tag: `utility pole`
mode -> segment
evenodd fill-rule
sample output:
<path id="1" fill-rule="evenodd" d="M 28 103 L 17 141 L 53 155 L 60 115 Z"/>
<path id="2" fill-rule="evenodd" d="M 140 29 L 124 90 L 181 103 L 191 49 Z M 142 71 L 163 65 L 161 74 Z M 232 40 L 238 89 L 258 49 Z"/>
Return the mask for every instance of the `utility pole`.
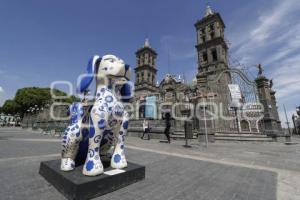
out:
<path id="1" fill-rule="evenodd" d="M 204 106 L 203 105 L 204 110 L 203 108 L 204 112 L 204 120 L 205 132 L 205 136 L 206 148 L 208 148 L 208 135 L 207 128 L 206 113 L 206 104 L 204 100 L 205 97 L 201 97 L 203 98 L 203 102 Z"/>
<path id="2" fill-rule="evenodd" d="M 293 132 L 294 134 L 298 134 L 298 133 L 295 121 L 296 117 L 293 113 L 292 118 L 294 128 Z"/>
<path id="3" fill-rule="evenodd" d="M 288 119 L 286 111 L 286 108 L 284 104 L 283 105 L 285 114 L 287 127 L 288 127 L 289 135 L 291 135 L 290 126 L 289 128 L 290 121 L 289 123 Z"/>

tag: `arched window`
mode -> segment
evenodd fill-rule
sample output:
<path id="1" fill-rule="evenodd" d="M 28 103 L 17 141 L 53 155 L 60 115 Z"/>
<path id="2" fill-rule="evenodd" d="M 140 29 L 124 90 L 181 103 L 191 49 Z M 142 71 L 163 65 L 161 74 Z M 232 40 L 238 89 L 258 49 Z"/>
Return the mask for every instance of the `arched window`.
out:
<path id="1" fill-rule="evenodd" d="M 203 52 L 202 57 L 203 62 L 207 62 L 208 59 L 207 52 Z"/>
<path id="2" fill-rule="evenodd" d="M 217 51 L 216 49 L 213 49 L 211 50 L 213 61 L 217 61 L 218 60 Z"/>

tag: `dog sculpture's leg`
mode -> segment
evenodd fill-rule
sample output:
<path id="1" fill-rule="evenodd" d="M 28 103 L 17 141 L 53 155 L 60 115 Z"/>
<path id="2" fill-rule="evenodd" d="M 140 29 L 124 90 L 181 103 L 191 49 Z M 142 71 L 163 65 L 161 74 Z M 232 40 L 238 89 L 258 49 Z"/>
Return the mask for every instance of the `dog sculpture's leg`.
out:
<path id="1" fill-rule="evenodd" d="M 124 148 L 124 144 L 125 136 L 127 132 L 129 119 L 129 116 L 127 112 L 124 112 L 124 113 L 121 126 L 119 132 L 120 133 L 116 133 L 116 140 L 117 140 L 115 148 L 111 161 L 111 167 L 118 169 L 121 169 L 127 167 L 127 162 L 125 156 Z"/>
<path id="2" fill-rule="evenodd" d="M 102 139 L 103 133 L 105 129 L 108 117 L 108 112 L 98 110 L 99 106 L 96 105 L 92 108 L 91 119 L 89 137 L 89 146 L 88 153 L 83 169 L 83 174 L 89 176 L 95 176 L 103 173 L 104 169 L 100 158 L 100 144 Z"/>
<path id="3" fill-rule="evenodd" d="M 101 160 L 104 161 L 110 161 L 113 151 L 113 146 L 114 136 L 115 128 L 112 129 L 104 131 L 103 137 L 100 148 L 101 148 Z"/>
<path id="4" fill-rule="evenodd" d="M 80 128 L 80 124 L 76 124 L 72 125 L 67 128 L 63 137 L 62 144 L 62 149 L 61 170 L 64 171 L 70 171 L 74 169 L 75 167 L 75 161 L 74 161 L 78 150 L 79 144 L 79 143 L 82 139 L 81 129 Z"/>

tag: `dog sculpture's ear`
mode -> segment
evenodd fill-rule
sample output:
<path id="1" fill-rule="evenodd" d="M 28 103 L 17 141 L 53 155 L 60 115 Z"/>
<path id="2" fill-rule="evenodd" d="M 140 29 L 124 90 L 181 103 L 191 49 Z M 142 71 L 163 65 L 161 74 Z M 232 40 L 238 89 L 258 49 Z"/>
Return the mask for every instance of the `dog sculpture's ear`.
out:
<path id="1" fill-rule="evenodd" d="M 129 81 L 130 79 L 131 73 L 131 69 L 129 65 L 127 64 L 125 64 L 125 71 L 124 78 L 128 81 L 124 83 L 120 90 L 121 100 L 124 102 L 129 102 L 129 101 L 132 97 L 132 83 L 131 85 Z"/>
<path id="2" fill-rule="evenodd" d="M 124 102 L 129 102 L 129 101 L 132 97 L 132 88 L 131 84 L 129 84 L 128 82 L 124 84 L 123 85 L 120 90 L 121 100 Z"/>
<path id="3" fill-rule="evenodd" d="M 80 82 L 78 90 L 81 94 L 82 93 L 87 90 L 87 89 L 93 80 L 94 76 L 97 71 L 101 61 L 101 58 L 98 56 L 94 56 L 89 60 L 87 68 L 87 72 L 84 77 L 83 76 Z"/>

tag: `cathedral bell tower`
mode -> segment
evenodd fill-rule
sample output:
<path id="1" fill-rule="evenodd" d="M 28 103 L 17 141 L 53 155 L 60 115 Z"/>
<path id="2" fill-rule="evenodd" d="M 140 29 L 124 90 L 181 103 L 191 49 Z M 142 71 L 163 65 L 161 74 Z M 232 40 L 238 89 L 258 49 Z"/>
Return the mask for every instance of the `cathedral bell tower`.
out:
<path id="1" fill-rule="evenodd" d="M 146 39 L 144 44 L 142 48 L 138 49 L 136 53 L 136 64 L 135 73 L 136 77 L 135 82 L 135 92 L 137 96 L 139 96 L 143 94 L 147 94 L 158 91 L 158 89 L 156 86 L 156 77 L 157 73 L 156 64 L 156 60 L 157 54 L 154 49 L 150 47 L 150 44 L 148 39 Z"/>
<path id="2" fill-rule="evenodd" d="M 225 24 L 220 14 L 213 11 L 210 6 L 207 6 L 205 13 L 202 19 L 198 20 L 195 24 L 197 39 L 196 47 L 198 60 L 198 72 L 196 76 L 197 80 L 197 87 L 202 97 L 198 99 L 199 102 L 204 101 L 209 101 L 214 102 L 217 107 L 217 111 L 213 108 L 206 108 L 219 116 L 214 120 L 214 124 L 209 125 L 209 128 L 213 128 L 227 129 L 231 126 L 229 122 L 223 119 L 221 116 L 229 116 L 230 94 L 227 84 L 231 84 L 231 76 L 229 72 L 223 71 L 230 68 L 227 60 L 228 52 L 228 46 L 225 40 L 224 32 L 225 30 Z M 209 96 L 213 96 L 212 98 L 208 98 Z"/>
<path id="3" fill-rule="evenodd" d="M 227 59 L 228 47 L 224 35 L 225 25 L 219 13 L 213 12 L 210 6 L 207 6 L 204 17 L 196 22 L 195 26 L 197 34 L 197 42 L 196 46 L 198 59 L 198 67 L 197 82 L 200 86 L 200 88 L 207 87 L 207 81 L 215 78 L 218 73 L 223 70 L 228 68 L 228 63 Z M 230 80 L 222 80 L 226 82 Z"/>

